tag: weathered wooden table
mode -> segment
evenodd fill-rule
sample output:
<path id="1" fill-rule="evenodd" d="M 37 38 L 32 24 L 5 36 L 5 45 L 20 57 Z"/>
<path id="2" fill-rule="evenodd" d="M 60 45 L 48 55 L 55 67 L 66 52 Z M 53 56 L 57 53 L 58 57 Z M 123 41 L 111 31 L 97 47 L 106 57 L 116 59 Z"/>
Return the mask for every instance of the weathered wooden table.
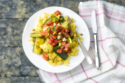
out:
<path id="1" fill-rule="evenodd" d="M 49 6 L 60 6 L 69 8 L 73 10 L 78 13 L 78 9 L 77 7 L 79 2 L 82 1 L 89 1 L 87 0 L 0 0 L 0 83 L 41 83 L 41 80 L 40 80 L 38 75 L 36 71 L 37 68 L 29 61 L 25 55 L 25 54 L 22 47 L 22 33 L 26 22 L 31 15 L 37 11 Z M 106 1 L 125 6 L 125 0 L 106 0 Z M 42 83 L 44 83 L 44 81 L 42 81 Z"/>

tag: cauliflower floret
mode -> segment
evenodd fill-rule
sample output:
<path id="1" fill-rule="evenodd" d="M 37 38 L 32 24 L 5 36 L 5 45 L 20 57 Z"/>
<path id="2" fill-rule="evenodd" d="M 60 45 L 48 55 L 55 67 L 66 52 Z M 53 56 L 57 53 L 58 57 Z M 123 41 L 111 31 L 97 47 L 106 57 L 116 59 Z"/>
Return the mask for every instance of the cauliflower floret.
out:
<path id="1" fill-rule="evenodd" d="M 65 19 L 67 21 L 69 18 L 68 14 L 67 16 L 66 14 L 64 17 L 64 21 Z"/>
<path id="2" fill-rule="evenodd" d="M 49 53 L 47 52 L 52 52 L 53 50 L 53 46 L 51 45 L 47 42 L 46 42 L 42 45 L 40 45 L 40 47 L 43 51 L 44 52 Z"/>

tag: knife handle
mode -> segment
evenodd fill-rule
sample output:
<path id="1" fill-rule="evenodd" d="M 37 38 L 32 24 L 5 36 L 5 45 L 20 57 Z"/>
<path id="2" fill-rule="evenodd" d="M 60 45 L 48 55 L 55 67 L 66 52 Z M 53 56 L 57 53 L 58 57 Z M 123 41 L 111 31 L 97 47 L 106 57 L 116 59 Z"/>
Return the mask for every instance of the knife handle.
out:
<path id="1" fill-rule="evenodd" d="M 77 36 L 77 39 L 79 43 L 83 53 L 84 53 L 85 56 L 88 63 L 91 64 L 92 64 L 92 59 L 90 57 L 88 52 L 81 42 Z"/>
<path id="2" fill-rule="evenodd" d="M 97 69 L 99 70 L 101 66 L 99 54 L 98 44 L 98 40 L 97 33 L 94 33 L 94 37 L 95 45 L 95 61 Z"/>

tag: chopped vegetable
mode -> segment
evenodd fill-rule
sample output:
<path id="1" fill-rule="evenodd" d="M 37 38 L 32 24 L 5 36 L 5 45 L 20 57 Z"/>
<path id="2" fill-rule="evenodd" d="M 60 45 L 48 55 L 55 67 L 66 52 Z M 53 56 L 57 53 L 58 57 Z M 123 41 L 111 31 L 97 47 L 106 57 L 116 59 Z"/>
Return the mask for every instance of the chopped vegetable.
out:
<path id="1" fill-rule="evenodd" d="M 59 46 L 61 46 L 61 43 L 59 43 Z"/>
<path id="2" fill-rule="evenodd" d="M 54 16 L 50 18 L 44 23 L 44 25 L 50 21 L 54 22 L 58 22 L 59 19 L 56 17 Z"/>
<path id="3" fill-rule="evenodd" d="M 55 12 L 57 16 L 62 14 L 61 13 L 59 10 L 58 10 Z"/>
<path id="4" fill-rule="evenodd" d="M 42 38 L 36 38 L 35 41 L 35 43 L 33 47 L 33 52 L 37 54 L 41 54 L 42 53 L 42 49 L 40 48 L 40 44 L 41 46 L 44 42 L 44 39 Z"/>
<path id="5" fill-rule="evenodd" d="M 63 49 L 59 49 L 58 48 L 57 53 L 62 53 Z"/>
<path id="6" fill-rule="evenodd" d="M 53 22 L 51 21 L 50 20 L 47 24 L 48 26 L 53 25 Z"/>
<path id="7" fill-rule="evenodd" d="M 66 41 L 62 41 L 61 44 L 61 46 L 65 46 L 66 45 Z"/>
<path id="8" fill-rule="evenodd" d="M 65 29 L 66 34 L 67 33 L 71 31 L 70 30 L 72 29 L 69 28 Z"/>
<path id="9" fill-rule="evenodd" d="M 70 35 L 71 38 L 75 35 L 71 32 Z"/>
<path id="10" fill-rule="evenodd" d="M 41 35 L 45 36 L 45 32 L 43 31 L 41 31 Z"/>
<path id="11" fill-rule="evenodd" d="M 69 50 L 69 49 L 67 46 L 64 50 L 67 54 Z"/>
<path id="12" fill-rule="evenodd" d="M 56 28 L 57 32 L 59 30 L 59 26 L 57 24 Z"/>
<path id="13" fill-rule="evenodd" d="M 61 32 L 57 33 L 60 35 L 61 35 Z"/>
<path id="14" fill-rule="evenodd" d="M 62 37 L 62 35 L 59 35 L 58 34 L 57 39 L 61 39 Z"/>
<path id="15" fill-rule="evenodd" d="M 60 40 L 55 40 L 53 41 L 57 44 L 59 41 Z"/>
<path id="16" fill-rule="evenodd" d="M 59 22 L 63 23 L 61 22 L 64 22 L 64 17 L 62 16 L 60 16 L 59 21 Z"/>
<path id="17" fill-rule="evenodd" d="M 47 54 L 43 54 L 42 56 L 44 60 L 48 60 L 49 58 Z"/>
<path id="18" fill-rule="evenodd" d="M 65 60 L 69 57 L 68 56 L 66 52 L 62 52 L 59 50 L 60 52 L 59 54 L 57 51 L 59 48 L 60 49 L 61 48 L 57 46 L 57 47 L 54 48 L 54 52 L 60 56 L 63 60 Z"/>
<path id="19" fill-rule="evenodd" d="M 65 38 L 63 38 L 62 41 L 67 41 L 67 39 Z"/>
<path id="20" fill-rule="evenodd" d="M 49 42 L 45 42 L 43 45 L 40 45 L 40 48 L 44 51 L 42 52 L 49 53 L 53 51 L 53 46 L 48 43 Z"/>
<path id="21" fill-rule="evenodd" d="M 42 26 L 44 27 L 43 28 L 47 27 L 49 25 L 46 24 Z"/>
<path id="22" fill-rule="evenodd" d="M 56 25 L 61 25 L 61 23 L 60 22 L 56 22 Z"/>
<path id="23" fill-rule="evenodd" d="M 68 22 L 68 27 L 71 28 L 70 22 L 69 24 Z"/>
<path id="24" fill-rule="evenodd" d="M 71 45 L 68 43 L 64 46 L 67 48 Z"/>
<path id="25" fill-rule="evenodd" d="M 53 25 L 55 28 L 56 24 L 56 23 L 54 23 Z"/>
<path id="26" fill-rule="evenodd" d="M 55 31 L 54 30 L 53 35 L 57 34 L 57 31 Z"/>
<path id="27" fill-rule="evenodd" d="M 71 45 L 72 42 L 72 39 L 68 36 L 68 41 Z"/>

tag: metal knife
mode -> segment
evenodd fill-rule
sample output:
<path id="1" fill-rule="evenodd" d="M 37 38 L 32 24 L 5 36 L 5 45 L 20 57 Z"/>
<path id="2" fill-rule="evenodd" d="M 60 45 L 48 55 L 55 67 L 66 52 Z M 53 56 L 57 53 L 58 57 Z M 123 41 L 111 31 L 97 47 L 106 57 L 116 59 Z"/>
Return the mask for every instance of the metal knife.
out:
<path id="1" fill-rule="evenodd" d="M 99 53 L 98 44 L 98 38 L 97 34 L 98 36 L 97 24 L 96 15 L 96 11 L 94 10 L 93 9 L 91 18 L 92 24 L 92 28 L 94 37 L 95 45 L 95 61 L 97 69 L 100 69 L 101 66 Z"/>

